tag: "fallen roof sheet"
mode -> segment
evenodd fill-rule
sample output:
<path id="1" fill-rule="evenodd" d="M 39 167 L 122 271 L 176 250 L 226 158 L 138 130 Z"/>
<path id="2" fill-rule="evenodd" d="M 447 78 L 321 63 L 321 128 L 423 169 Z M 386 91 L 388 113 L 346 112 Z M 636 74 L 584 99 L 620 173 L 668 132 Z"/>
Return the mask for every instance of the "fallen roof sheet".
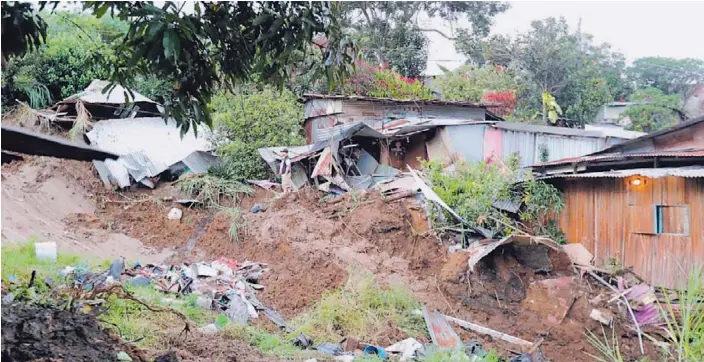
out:
<path id="1" fill-rule="evenodd" d="M 110 81 L 97 80 L 93 80 L 85 90 L 66 98 L 58 103 L 71 103 L 80 100 L 85 103 L 119 104 L 123 104 L 141 102 L 156 103 L 156 102 L 132 90 L 133 97 L 127 89 L 118 84 L 109 92 L 103 93 L 103 89 L 109 85 Z"/>
<path id="2" fill-rule="evenodd" d="M 58 138 L 34 132 L 18 127 L 2 125 L 2 150 L 31 155 L 49 156 L 59 158 L 86 161 L 112 159 L 117 159 L 119 154 L 86 145 L 82 145 Z"/>
<path id="3" fill-rule="evenodd" d="M 534 166 L 535 167 L 570 164 L 582 162 L 605 161 L 612 160 L 640 158 L 667 157 L 683 158 L 694 157 L 704 157 L 704 150 L 693 150 L 691 151 L 663 151 L 649 152 L 629 153 L 607 154 L 594 154 L 583 156 L 573 157 L 540 163 Z"/>
<path id="4" fill-rule="evenodd" d="M 128 174 L 132 176 L 134 180 L 139 181 L 146 177 L 153 177 L 166 170 L 172 165 L 189 158 L 189 163 L 199 169 L 206 167 L 201 164 L 207 161 L 201 154 L 192 154 L 197 151 L 208 151 L 212 149 L 209 139 L 211 134 L 209 129 L 201 128 L 196 136 L 191 128 L 182 138 L 179 128 L 174 120 L 170 118 L 167 123 L 160 117 L 152 118 L 118 119 L 101 121 L 96 123 L 93 129 L 86 134 L 91 143 L 106 150 L 120 155 L 119 160 L 106 162 L 105 165 L 113 178 L 122 187 L 130 186 Z"/>
<path id="5" fill-rule="evenodd" d="M 695 178 L 704 177 L 704 166 L 688 166 L 684 167 L 652 168 L 627 169 L 623 170 L 617 170 L 598 172 L 581 173 L 575 174 L 558 174 L 540 177 L 536 177 L 536 179 L 545 180 L 543 179 L 562 178 L 621 178 L 638 175 L 650 178 L 657 178 L 670 176 L 690 178 Z"/>

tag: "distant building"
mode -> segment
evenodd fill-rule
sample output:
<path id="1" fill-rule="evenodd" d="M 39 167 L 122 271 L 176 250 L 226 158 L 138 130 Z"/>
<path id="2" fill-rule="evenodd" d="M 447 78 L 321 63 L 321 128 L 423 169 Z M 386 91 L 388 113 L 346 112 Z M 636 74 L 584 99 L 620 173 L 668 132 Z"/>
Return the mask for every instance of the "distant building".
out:
<path id="1" fill-rule="evenodd" d="M 594 124 L 612 124 L 617 127 L 624 127 L 630 125 L 630 119 L 621 117 L 621 115 L 628 107 L 632 105 L 637 104 L 636 102 L 611 102 L 603 105 L 599 110 L 599 111 L 594 119 Z"/>

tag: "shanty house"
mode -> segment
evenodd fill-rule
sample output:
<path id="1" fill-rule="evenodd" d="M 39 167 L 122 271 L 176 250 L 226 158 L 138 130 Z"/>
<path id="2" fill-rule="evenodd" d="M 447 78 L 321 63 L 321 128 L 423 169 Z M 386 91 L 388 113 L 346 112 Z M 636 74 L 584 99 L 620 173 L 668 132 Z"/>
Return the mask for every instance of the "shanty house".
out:
<path id="1" fill-rule="evenodd" d="M 383 143 L 379 162 L 401 169 L 406 165 L 417 166 L 417 159 L 451 161 L 464 158 L 469 161 L 498 160 L 505 161 L 513 155 L 519 155 L 521 167 L 530 166 L 542 160 L 546 161 L 588 154 L 629 139 L 637 137 L 639 133 L 613 134 L 599 130 L 590 131 L 586 130 L 506 122 L 487 109 L 498 104 L 487 102 L 457 102 L 437 100 L 407 100 L 354 96 L 308 94 L 304 96 L 305 108 L 303 125 L 306 138 L 310 144 L 332 139 L 344 130 L 360 122 L 385 135 L 388 142 Z"/>
<path id="2" fill-rule="evenodd" d="M 610 147 L 588 155 L 541 163 L 534 167 L 534 172 L 541 178 L 556 185 L 564 192 L 565 208 L 559 216 L 559 224 L 569 243 L 581 243 L 596 257 L 597 265 L 613 262 L 626 267 L 632 267 L 636 274 L 657 286 L 678 287 L 686 278 L 687 270 L 704 265 L 704 116 L 693 120 Z"/>

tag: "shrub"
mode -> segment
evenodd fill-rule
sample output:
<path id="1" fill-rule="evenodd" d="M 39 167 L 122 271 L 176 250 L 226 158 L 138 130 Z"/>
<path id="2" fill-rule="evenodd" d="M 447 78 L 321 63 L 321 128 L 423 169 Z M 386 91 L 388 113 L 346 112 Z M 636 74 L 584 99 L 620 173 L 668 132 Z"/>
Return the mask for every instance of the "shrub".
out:
<path id="1" fill-rule="evenodd" d="M 305 141 L 302 135 L 301 121 L 303 117 L 303 109 L 292 92 L 285 90 L 280 91 L 267 86 L 260 88 L 248 86 L 237 94 L 221 93 L 215 96 L 210 106 L 213 113 L 214 124 L 219 146 L 217 150 L 223 164 L 220 175 L 234 180 L 241 181 L 266 178 L 271 173 L 270 169 L 257 153 L 259 148 L 275 146 L 291 146 L 302 145 Z"/>
<path id="2" fill-rule="evenodd" d="M 491 230 L 494 234 L 510 234 L 513 228 L 521 228 L 525 231 L 535 235 L 547 235 L 559 239 L 559 229 L 554 227 L 554 221 L 549 218 L 553 213 L 559 213 L 564 205 L 561 193 L 553 186 L 540 181 L 529 179 L 517 184 L 517 170 L 485 162 L 477 162 L 473 163 L 461 162 L 456 163 L 454 171 L 450 172 L 445 171 L 442 164 L 435 162 L 428 162 L 423 165 L 425 173 L 439 197 L 444 201 L 462 217 L 470 228 L 481 227 Z M 512 200 L 523 204 L 520 214 L 520 221 L 525 222 L 528 226 L 516 222 L 503 212 L 492 206 L 496 200 Z M 434 223 L 447 226 L 455 219 L 444 211 L 442 213 L 434 212 L 432 216 Z"/>

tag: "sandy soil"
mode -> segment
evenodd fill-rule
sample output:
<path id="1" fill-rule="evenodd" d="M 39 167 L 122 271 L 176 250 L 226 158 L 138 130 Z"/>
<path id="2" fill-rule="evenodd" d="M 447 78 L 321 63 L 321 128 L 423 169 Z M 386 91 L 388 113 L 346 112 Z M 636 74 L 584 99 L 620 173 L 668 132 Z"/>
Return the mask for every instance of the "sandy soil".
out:
<path id="1" fill-rule="evenodd" d="M 139 260 L 143 262 L 160 262 L 172 253 L 167 250 L 157 252 L 153 249 L 144 247 L 139 240 L 111 229 L 109 225 L 95 220 L 97 198 L 102 186 L 91 170 L 92 164 L 39 157 L 3 166 L 2 173 L 2 244 L 22 242 L 32 239 L 40 242 L 53 241 L 57 243 L 59 251 L 84 255 L 104 259 L 122 256 L 130 260 Z M 72 222 L 83 219 L 84 223 Z"/>

